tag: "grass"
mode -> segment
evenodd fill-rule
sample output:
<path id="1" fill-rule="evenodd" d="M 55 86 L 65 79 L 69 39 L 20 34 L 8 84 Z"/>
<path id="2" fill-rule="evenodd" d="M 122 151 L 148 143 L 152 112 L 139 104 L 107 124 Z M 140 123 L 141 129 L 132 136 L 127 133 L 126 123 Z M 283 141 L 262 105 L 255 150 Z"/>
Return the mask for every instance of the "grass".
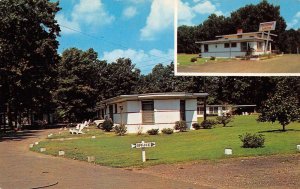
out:
<path id="1" fill-rule="evenodd" d="M 215 60 L 210 60 L 210 58 L 197 58 L 197 62 L 191 62 L 191 59 L 200 56 L 197 54 L 178 54 L 177 57 L 177 63 L 181 66 L 196 65 L 200 65 L 205 63 L 221 62 L 233 61 L 233 59 L 225 58 L 218 58 Z"/>
<path id="2" fill-rule="evenodd" d="M 197 63 L 191 63 L 190 60 L 192 57 L 196 57 L 198 55 L 179 54 L 177 60 L 178 64 L 177 71 L 185 73 L 249 73 L 253 74 L 254 73 L 259 74 L 264 73 L 262 74 L 269 73 L 300 73 L 300 55 L 290 54 L 286 54 L 282 56 L 276 57 L 271 58 L 271 59 L 264 57 L 259 61 L 244 60 L 228 59 L 223 59 L 217 58 L 217 61 L 213 61 L 203 58 L 198 59 Z"/>
<path id="3" fill-rule="evenodd" d="M 256 156 L 276 154 L 287 154 L 296 153 L 296 145 L 300 143 L 300 123 L 293 123 L 288 126 L 289 131 L 285 132 L 279 132 L 281 128 L 279 124 L 261 123 L 256 123 L 256 116 L 237 116 L 229 126 L 225 128 L 220 125 L 213 129 L 184 132 L 185 133 L 175 133 L 172 135 L 162 135 L 155 136 L 143 135 L 139 136 L 135 135 L 129 135 L 122 137 L 115 136 L 115 133 L 105 133 L 99 130 L 92 129 L 86 134 L 77 136 L 80 138 L 67 140 L 67 138 L 74 138 L 74 135 L 62 133 L 63 141 L 59 140 L 59 136 L 55 135 L 49 139 L 42 141 L 31 150 L 38 151 L 40 147 L 46 147 L 47 151 L 44 154 L 57 155 L 59 150 L 64 150 L 67 158 L 82 160 L 86 161 L 88 156 L 95 156 L 97 164 L 115 167 L 135 167 L 148 166 L 158 164 L 166 164 L 180 162 L 203 160 L 212 160 L 226 158 L 224 154 L 224 148 L 229 147 L 233 149 L 233 157 L 248 156 Z M 261 133 L 265 135 L 266 140 L 264 148 L 250 149 L 241 148 L 241 142 L 238 136 L 247 132 L 254 133 Z M 148 159 L 146 163 L 141 163 L 141 149 L 131 149 L 129 145 L 142 141 L 151 142 L 156 142 L 156 147 L 146 149 L 146 154 Z M 91 138 L 92 134 L 96 136 L 96 140 Z"/>

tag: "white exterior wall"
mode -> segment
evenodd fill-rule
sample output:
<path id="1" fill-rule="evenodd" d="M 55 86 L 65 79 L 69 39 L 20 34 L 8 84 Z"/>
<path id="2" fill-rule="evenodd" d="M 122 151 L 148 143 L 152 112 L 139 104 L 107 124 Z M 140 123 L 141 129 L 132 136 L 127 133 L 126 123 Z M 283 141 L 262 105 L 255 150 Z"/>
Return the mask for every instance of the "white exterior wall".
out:
<path id="1" fill-rule="evenodd" d="M 136 132 L 141 131 L 144 133 L 151 129 L 159 129 L 160 131 L 164 128 L 174 128 L 175 122 L 180 120 L 180 99 L 171 99 L 167 100 L 154 100 L 154 125 L 146 125 L 142 123 L 142 112 L 141 101 L 128 101 L 118 104 L 118 109 L 121 104 L 123 107 L 122 119 L 123 124 L 125 124 L 127 128 L 127 133 L 138 133 Z M 197 122 L 197 99 L 186 99 L 186 120 L 188 128 L 192 129 L 192 124 Z M 121 119 L 120 108 L 117 114 L 114 113 L 114 123 L 119 124 L 121 123 Z M 109 115 L 108 112 L 109 112 L 107 107 L 107 115 Z"/>
<path id="2" fill-rule="evenodd" d="M 208 47 L 208 52 L 204 52 L 204 44 L 201 45 L 201 54 L 203 58 L 209 58 L 213 56 L 213 57 L 224 58 L 233 58 L 237 56 L 245 56 L 246 54 L 246 52 L 241 52 L 241 43 L 239 42 L 237 42 L 237 47 L 227 48 L 224 47 L 224 43 L 216 44 L 209 44 Z M 264 54 L 265 43 L 263 43 L 263 50 L 260 52 L 256 52 L 257 48 L 257 42 L 248 42 L 249 46 L 255 50 L 253 53 L 253 55 L 260 55 Z M 269 53 L 270 53 L 271 49 L 270 47 L 269 51 L 266 52 Z M 271 47 L 271 43 L 270 46 Z"/>
<path id="3" fill-rule="evenodd" d="M 226 58 L 232 58 L 238 56 L 245 56 L 246 52 L 241 52 L 241 43 L 237 43 L 237 47 L 227 48 L 224 47 L 224 43 L 219 43 L 221 44 L 210 44 L 208 45 L 209 51 L 208 52 L 204 52 L 204 45 L 201 46 L 201 54 L 203 58 L 209 58 L 213 56 L 213 57 Z M 231 54 L 230 52 L 231 50 Z"/>
<path id="4" fill-rule="evenodd" d="M 187 99 L 186 102 L 186 121 L 189 129 L 193 129 L 192 125 L 193 123 L 197 123 L 197 99 Z"/>

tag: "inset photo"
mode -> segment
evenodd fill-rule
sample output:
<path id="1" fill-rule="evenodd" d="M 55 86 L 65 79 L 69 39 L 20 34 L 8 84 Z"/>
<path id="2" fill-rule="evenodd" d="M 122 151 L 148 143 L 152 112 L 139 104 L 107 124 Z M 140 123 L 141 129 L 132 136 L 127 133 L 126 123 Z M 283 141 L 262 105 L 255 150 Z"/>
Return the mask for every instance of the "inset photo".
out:
<path id="1" fill-rule="evenodd" d="M 197 1 L 193 0 L 179 0 L 177 6 L 177 25 L 175 29 L 177 36 L 177 49 L 175 69 L 175 74 L 180 75 L 211 76 L 300 76 L 300 2 L 297 0 L 290 0 L 286 1 L 278 0 L 264 0 L 260 1 L 254 0 L 245 1 L 235 0 L 201 0 Z"/>

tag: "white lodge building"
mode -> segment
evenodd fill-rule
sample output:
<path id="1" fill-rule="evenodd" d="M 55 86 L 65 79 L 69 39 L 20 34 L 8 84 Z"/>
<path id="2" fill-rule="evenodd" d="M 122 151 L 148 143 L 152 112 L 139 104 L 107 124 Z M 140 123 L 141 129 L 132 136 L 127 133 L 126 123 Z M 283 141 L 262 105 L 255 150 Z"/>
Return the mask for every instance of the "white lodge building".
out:
<path id="1" fill-rule="evenodd" d="M 269 34 L 269 36 L 267 32 L 256 32 L 244 33 L 240 29 L 237 34 L 233 34 L 218 36 L 215 37 L 218 39 L 214 40 L 197 42 L 195 42 L 201 44 L 201 56 L 204 58 L 214 57 L 225 58 L 233 58 L 239 56 L 245 56 L 248 51 L 252 50 L 252 55 L 258 55 L 267 54 L 271 53 L 271 42 L 273 41 L 270 36 L 278 36 L 273 34 Z M 266 46 L 268 42 L 268 48 Z"/>
<path id="2" fill-rule="evenodd" d="M 153 129 L 174 128 L 176 121 L 185 120 L 188 126 L 188 128 L 192 128 L 192 124 L 197 122 L 197 104 L 198 100 L 202 100 L 209 95 L 206 93 L 148 93 L 150 94 L 127 95 L 123 95 L 102 101 L 102 108 L 100 111 L 100 113 L 103 118 L 107 116 L 111 118 L 115 124 L 125 124 L 127 128 L 127 133 L 147 132 L 148 130 Z"/>

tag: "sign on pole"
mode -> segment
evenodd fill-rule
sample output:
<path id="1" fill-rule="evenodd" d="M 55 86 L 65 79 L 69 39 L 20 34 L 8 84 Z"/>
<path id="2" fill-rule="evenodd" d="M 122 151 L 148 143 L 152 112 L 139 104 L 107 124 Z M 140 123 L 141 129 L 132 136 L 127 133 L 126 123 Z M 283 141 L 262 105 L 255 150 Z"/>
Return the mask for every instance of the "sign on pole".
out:
<path id="1" fill-rule="evenodd" d="M 131 144 L 131 148 L 142 148 L 142 162 L 145 162 L 146 161 L 146 157 L 145 148 L 154 147 L 156 146 L 155 142 L 149 142 L 145 143 L 143 140 L 141 143 Z"/>
<path id="2" fill-rule="evenodd" d="M 259 30 L 259 32 L 261 32 L 275 30 L 276 26 L 276 21 L 271 21 L 273 22 L 268 22 L 260 23 Z"/>
<path id="3" fill-rule="evenodd" d="M 259 32 L 262 32 L 262 37 L 264 36 L 264 32 L 266 31 L 268 32 L 267 41 L 265 45 L 265 50 L 264 48 L 265 53 L 267 52 L 269 44 L 270 36 L 270 32 L 271 30 L 275 30 L 276 26 L 276 21 L 270 21 L 272 22 L 268 22 L 260 23 L 259 30 Z"/>

